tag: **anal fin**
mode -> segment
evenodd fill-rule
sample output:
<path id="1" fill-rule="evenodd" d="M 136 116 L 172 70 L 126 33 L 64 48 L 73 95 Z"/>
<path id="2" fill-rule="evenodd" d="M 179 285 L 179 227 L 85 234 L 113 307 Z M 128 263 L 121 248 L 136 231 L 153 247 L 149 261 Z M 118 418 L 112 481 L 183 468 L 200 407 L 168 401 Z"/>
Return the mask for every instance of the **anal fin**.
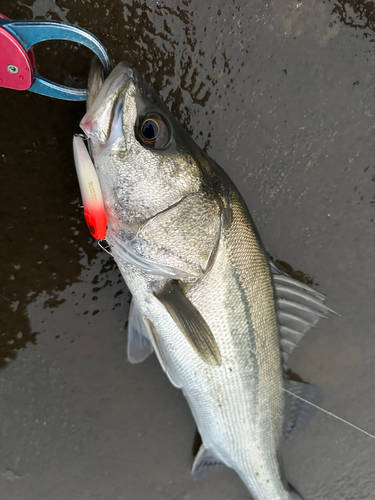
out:
<path id="1" fill-rule="evenodd" d="M 314 414 L 315 412 L 315 408 L 290 394 L 288 395 L 289 409 L 289 417 L 288 419 L 284 437 L 286 439 L 294 436 L 304 429 L 307 424 Z M 287 384 L 288 391 L 314 404 L 319 404 L 323 396 L 320 388 L 312 384 L 307 384 L 290 380 Z"/>
<path id="2" fill-rule="evenodd" d="M 216 458 L 216 457 L 212 451 L 206 449 L 204 445 L 202 444 L 194 460 L 191 470 L 192 473 L 195 478 L 198 478 L 205 474 L 205 473 L 209 467 L 217 465 L 224 465 L 220 460 Z"/>

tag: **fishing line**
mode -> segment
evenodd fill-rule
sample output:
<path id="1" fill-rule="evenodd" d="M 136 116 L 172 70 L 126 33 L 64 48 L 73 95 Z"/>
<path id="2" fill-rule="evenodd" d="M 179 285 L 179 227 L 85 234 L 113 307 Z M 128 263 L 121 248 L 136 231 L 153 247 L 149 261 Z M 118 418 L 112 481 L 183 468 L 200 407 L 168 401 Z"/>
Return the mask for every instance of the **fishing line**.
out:
<path id="1" fill-rule="evenodd" d="M 304 402 L 310 405 L 343 422 L 347 424 L 357 430 L 361 432 L 374 439 L 375 439 L 374 435 L 344 419 L 321 407 L 313 403 L 298 395 L 297 395 L 285 388 L 282 389 L 287 393 Z"/>
<path id="2" fill-rule="evenodd" d="M 104 239 L 102 239 L 98 241 L 98 246 L 112 257 L 113 257 L 113 255 L 109 248 L 111 248 L 107 241 Z M 103 246 L 106 245 L 108 246 Z"/>

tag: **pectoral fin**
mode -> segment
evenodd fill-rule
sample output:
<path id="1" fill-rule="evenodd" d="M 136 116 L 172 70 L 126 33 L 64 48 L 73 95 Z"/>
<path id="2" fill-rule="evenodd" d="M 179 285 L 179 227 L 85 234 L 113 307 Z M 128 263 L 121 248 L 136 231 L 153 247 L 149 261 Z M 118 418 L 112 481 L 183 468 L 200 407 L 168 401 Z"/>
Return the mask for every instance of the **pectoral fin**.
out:
<path id="1" fill-rule="evenodd" d="M 184 294 L 175 281 L 169 281 L 162 290 L 155 294 L 156 298 L 161 302 L 173 319 L 176 324 L 199 356 L 208 364 L 215 365 L 221 365 L 221 355 L 217 343 L 208 325 L 200 313 L 197 309 Z"/>
<path id="2" fill-rule="evenodd" d="M 164 347 L 163 343 L 156 331 L 154 324 L 145 316 L 142 317 L 145 326 L 149 334 L 149 336 L 158 359 L 163 369 L 167 375 L 171 383 L 178 389 L 183 388 L 174 369 L 173 365 L 167 352 Z"/>
<path id="3" fill-rule="evenodd" d="M 137 363 L 141 362 L 149 356 L 153 351 L 153 347 L 151 342 L 141 314 L 133 299 L 132 299 L 129 316 L 128 331 L 128 345 L 127 349 L 128 359 L 130 363 Z"/>

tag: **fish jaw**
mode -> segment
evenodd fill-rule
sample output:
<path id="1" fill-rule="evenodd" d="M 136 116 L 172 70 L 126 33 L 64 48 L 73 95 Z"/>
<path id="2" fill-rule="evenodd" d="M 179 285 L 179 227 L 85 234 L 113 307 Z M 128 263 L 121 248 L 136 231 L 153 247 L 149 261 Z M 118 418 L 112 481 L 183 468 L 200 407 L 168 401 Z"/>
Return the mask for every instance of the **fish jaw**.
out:
<path id="1" fill-rule="evenodd" d="M 113 116 L 118 98 L 133 75 L 133 71 L 127 63 L 123 62 L 117 65 L 105 81 L 100 78 L 100 74 L 101 68 L 96 64 L 94 60 L 90 70 L 89 79 L 91 85 L 88 90 L 87 112 L 81 121 L 80 126 L 85 133 L 92 141 L 104 144 L 108 142 L 112 128 Z"/>

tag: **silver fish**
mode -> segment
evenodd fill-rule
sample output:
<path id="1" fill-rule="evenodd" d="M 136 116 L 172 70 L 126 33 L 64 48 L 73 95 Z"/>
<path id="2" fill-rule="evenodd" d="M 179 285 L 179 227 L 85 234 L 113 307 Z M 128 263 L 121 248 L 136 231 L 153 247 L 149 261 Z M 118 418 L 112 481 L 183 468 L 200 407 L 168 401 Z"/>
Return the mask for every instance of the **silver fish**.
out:
<path id="1" fill-rule="evenodd" d="M 197 146 L 174 118 L 155 92 L 135 70 L 121 62 L 104 82 L 98 65 L 94 63 L 89 76 L 88 108 L 80 126 L 89 138 L 90 149 L 101 185 L 108 220 L 107 239 L 114 257 L 132 295 L 128 337 L 128 357 L 131 362 L 140 362 L 154 351 L 173 385 L 182 389 L 195 419 L 203 443 L 193 463 L 192 472 L 199 477 L 209 465 L 221 463 L 234 469 L 243 480 L 255 500 L 294 500 L 302 498 L 287 484 L 280 462 L 280 448 L 284 436 L 292 433 L 303 424 L 298 402 L 289 400 L 284 388 L 312 400 L 315 393 L 312 386 L 287 381 L 283 365 L 303 334 L 329 312 L 323 295 L 277 270 L 268 258 L 247 208 L 238 191 L 224 171 Z"/>

